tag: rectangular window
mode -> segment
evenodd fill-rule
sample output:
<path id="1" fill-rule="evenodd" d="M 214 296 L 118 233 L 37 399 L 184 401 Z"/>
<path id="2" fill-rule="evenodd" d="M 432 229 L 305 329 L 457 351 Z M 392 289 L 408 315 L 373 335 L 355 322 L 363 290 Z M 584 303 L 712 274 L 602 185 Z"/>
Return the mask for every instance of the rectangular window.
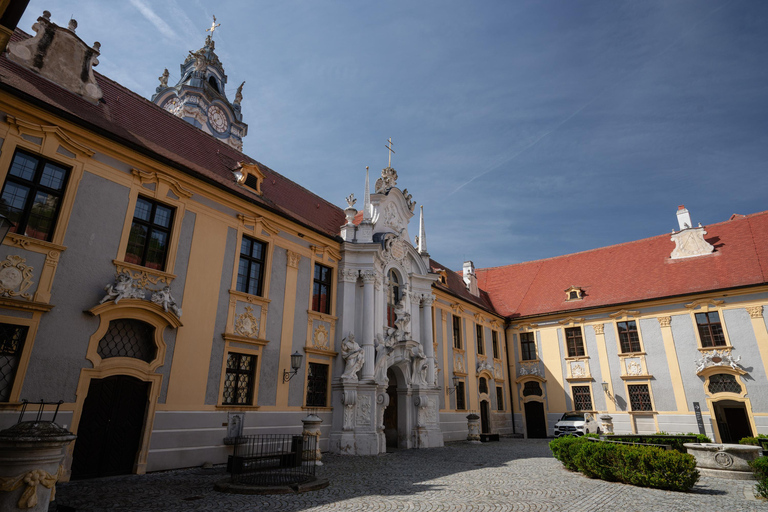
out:
<path id="1" fill-rule="evenodd" d="M 625 322 L 618 322 L 617 324 L 619 335 L 621 349 L 622 353 L 640 352 L 641 350 L 639 336 L 637 329 L 636 322 L 634 321 L 629 321 Z"/>
<path id="2" fill-rule="evenodd" d="M 0 324 L 0 402 L 8 402 L 10 399 L 12 388 L 23 349 L 28 330 L 27 326 L 14 325 L 8 324 Z"/>
<path id="3" fill-rule="evenodd" d="M 533 332 L 525 332 L 520 334 L 521 354 L 521 360 L 524 361 L 537 360 L 535 336 Z"/>
<path id="4" fill-rule="evenodd" d="M 697 325 L 701 340 L 702 348 L 710 347 L 725 346 L 726 343 L 718 312 L 710 312 L 706 313 L 695 313 Z"/>
<path id="5" fill-rule="evenodd" d="M 329 404 L 327 398 L 328 392 L 327 388 L 329 365 L 310 362 L 308 365 L 306 407 L 325 407 Z"/>
<path id="6" fill-rule="evenodd" d="M 170 241 L 174 210 L 173 208 L 143 197 L 138 197 L 136 204 L 125 257 L 126 262 L 140 265 L 157 270 L 164 270 Z"/>
<path id="7" fill-rule="evenodd" d="M 458 349 L 462 348 L 461 323 L 461 318 L 455 315 L 452 315 L 453 333 L 453 337 L 454 347 Z"/>
<path id="8" fill-rule="evenodd" d="M 566 344 L 569 357 L 585 356 L 581 327 L 576 327 L 574 328 L 565 328 L 566 340 Z"/>
<path id="9" fill-rule="evenodd" d="M 480 356 L 485 354 L 484 348 L 483 329 L 481 324 L 476 324 L 476 334 L 477 352 Z"/>
<path id="10" fill-rule="evenodd" d="M 647 384 L 638 384 L 634 385 L 627 385 L 628 389 L 631 409 L 633 411 L 651 411 L 653 410 L 650 397 L 649 388 Z"/>
<path id="11" fill-rule="evenodd" d="M 501 386 L 496 386 L 497 411 L 503 411 L 504 409 L 504 404 L 503 389 Z"/>
<path id="12" fill-rule="evenodd" d="M 254 295 L 261 296 L 262 292 L 264 269 L 264 262 L 266 255 L 266 244 L 245 236 L 242 237 L 240 254 L 238 266 L 238 273 L 236 287 L 237 291 Z"/>
<path id="13" fill-rule="evenodd" d="M 497 331 L 491 331 L 492 333 L 492 343 L 493 357 L 496 359 L 500 359 L 500 353 L 498 339 L 498 335 Z"/>
<path id="14" fill-rule="evenodd" d="M 227 357 L 227 362 L 222 403 L 225 405 L 253 405 L 253 391 L 256 362 L 257 356 L 235 353 L 229 353 Z"/>
<path id="15" fill-rule="evenodd" d="M 456 388 L 456 410 L 466 410 L 466 406 L 465 387 L 463 381 L 458 381 Z"/>
<path id="16" fill-rule="evenodd" d="M 331 287 L 332 269 L 316 263 L 314 267 L 313 297 L 312 310 L 322 313 L 330 314 L 331 306 Z"/>
<path id="17" fill-rule="evenodd" d="M 0 198 L 0 213 L 8 218 L 13 225 L 9 231 L 45 241 L 51 241 L 58 216 L 70 169 L 21 151 L 16 150 Z"/>
<path id="18" fill-rule="evenodd" d="M 591 397 L 590 386 L 573 386 L 572 389 L 574 404 L 574 410 L 592 411 L 592 402 Z"/>

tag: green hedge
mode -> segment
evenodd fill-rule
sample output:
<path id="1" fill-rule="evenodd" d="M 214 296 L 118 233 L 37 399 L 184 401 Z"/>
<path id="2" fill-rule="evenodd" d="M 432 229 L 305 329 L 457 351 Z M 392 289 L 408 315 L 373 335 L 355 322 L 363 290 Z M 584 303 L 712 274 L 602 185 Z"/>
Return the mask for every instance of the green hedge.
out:
<path id="1" fill-rule="evenodd" d="M 694 457 L 690 455 L 671 450 L 669 451 L 654 447 L 625 445 L 606 442 L 597 442 L 579 437 L 566 436 L 550 441 L 550 447 L 554 456 L 568 469 L 580 472 L 591 478 L 622 482 L 638 486 L 678 491 L 687 491 L 698 481 L 699 475 Z"/>
<path id="2" fill-rule="evenodd" d="M 739 442 L 739 444 L 748 445 L 760 446 L 760 439 L 767 439 L 768 437 L 767 435 L 762 434 L 758 434 L 758 436 L 756 437 L 748 437 L 742 438 Z"/>
<path id="3" fill-rule="evenodd" d="M 768 457 L 763 456 L 754 460 L 749 463 L 753 470 L 756 478 L 758 481 L 755 488 L 755 494 L 757 497 L 768 498 Z"/>
<path id="4" fill-rule="evenodd" d="M 633 435 L 614 435 L 609 438 L 612 440 L 617 441 L 646 444 L 655 444 L 670 445 L 672 449 L 682 453 L 688 453 L 684 447 L 684 443 L 712 443 L 711 439 L 705 435 L 692 433 L 687 435 L 677 434 Z"/>

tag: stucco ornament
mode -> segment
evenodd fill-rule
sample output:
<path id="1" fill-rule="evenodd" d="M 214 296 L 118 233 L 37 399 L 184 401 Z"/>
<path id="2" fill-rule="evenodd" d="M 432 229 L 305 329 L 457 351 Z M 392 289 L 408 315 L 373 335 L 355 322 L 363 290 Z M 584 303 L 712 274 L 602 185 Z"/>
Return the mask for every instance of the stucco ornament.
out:
<path id="1" fill-rule="evenodd" d="M 342 357 L 345 361 L 345 370 L 341 377 L 342 380 L 346 380 L 354 382 L 358 381 L 357 371 L 360 371 L 364 363 L 364 354 L 363 350 L 355 340 L 355 336 L 351 333 L 342 340 Z"/>
<path id="2" fill-rule="evenodd" d="M 27 265 L 25 259 L 17 255 L 8 255 L 5 260 L 0 265 L 0 295 L 7 297 L 14 297 L 19 296 L 28 299 L 32 298 L 31 294 L 25 292 L 33 285 L 32 276 L 33 268 Z"/>
<path id="3" fill-rule="evenodd" d="M 356 203 L 356 197 L 355 199 L 354 194 L 355 193 L 351 194 L 345 198 L 348 205 L 348 208 L 353 208 Z"/>
<path id="4" fill-rule="evenodd" d="M 492 364 L 486 361 L 481 361 L 477 366 L 477 373 L 479 373 L 484 370 L 489 371 L 492 375 L 494 369 Z"/>
<path id="5" fill-rule="evenodd" d="M 320 349 L 329 350 L 329 338 L 328 331 L 324 325 L 320 325 L 314 330 L 313 337 L 313 344 L 315 348 Z"/>
<path id="6" fill-rule="evenodd" d="M 706 255 L 715 251 L 714 247 L 703 238 L 708 233 L 700 226 L 697 228 L 693 228 L 685 229 L 676 233 L 672 234 L 671 239 L 676 245 L 670 257 L 672 259 L 679 259 Z"/>
<path id="7" fill-rule="evenodd" d="M 572 363 L 571 366 L 571 373 L 573 377 L 577 378 L 586 376 L 586 371 L 585 367 L 583 363 L 579 362 L 580 363 Z"/>
<path id="8" fill-rule="evenodd" d="M 50 501 L 55 501 L 55 485 L 63 472 L 63 468 L 60 466 L 56 474 L 52 475 L 41 469 L 36 469 L 20 475 L 16 477 L 8 477 L 0 478 L 0 491 L 9 492 L 16 490 L 25 485 L 26 487 L 17 504 L 18 509 L 29 509 L 34 508 L 38 505 L 37 488 L 38 485 L 42 485 L 47 488 L 51 489 Z"/>
<path id="9" fill-rule="evenodd" d="M 250 306 L 246 306 L 243 314 L 236 316 L 235 327 L 235 333 L 250 338 L 257 337 L 260 329 L 260 322 L 252 313 L 254 309 Z"/>
<path id="10" fill-rule="evenodd" d="M 521 376 L 530 375 L 541 376 L 541 372 L 538 363 L 531 362 L 529 363 L 522 363 L 518 369 L 518 375 Z"/>
<path id="11" fill-rule="evenodd" d="M 145 299 L 145 292 L 140 289 L 136 286 L 129 272 L 121 272 L 116 278 L 115 283 L 106 285 L 104 289 L 107 293 L 100 301 L 99 304 L 112 300 L 117 304 L 121 300 L 125 298 Z"/>
<path id="12" fill-rule="evenodd" d="M 182 310 L 176 303 L 175 299 L 171 295 L 169 286 L 164 286 L 162 289 L 155 291 L 151 294 L 151 302 L 161 306 L 166 312 L 171 312 L 180 318 L 182 315 Z"/>
<path id="13" fill-rule="evenodd" d="M 709 367 L 720 366 L 728 366 L 735 370 L 741 370 L 739 363 L 741 356 L 734 358 L 729 347 L 725 349 L 715 350 L 704 353 L 701 358 L 695 361 L 697 366 L 696 371 L 698 373 Z"/>
<path id="14" fill-rule="evenodd" d="M 356 425 L 371 425 L 371 397 L 368 395 L 362 395 L 358 397 L 358 402 L 356 414 Z"/>
<path id="15" fill-rule="evenodd" d="M 626 364 L 627 373 L 634 376 L 642 374 L 642 368 L 641 364 L 637 361 L 633 360 L 629 360 Z"/>
<path id="16" fill-rule="evenodd" d="M 459 353 L 458 353 L 454 355 L 454 372 L 459 373 L 465 373 L 465 368 L 463 356 Z"/>

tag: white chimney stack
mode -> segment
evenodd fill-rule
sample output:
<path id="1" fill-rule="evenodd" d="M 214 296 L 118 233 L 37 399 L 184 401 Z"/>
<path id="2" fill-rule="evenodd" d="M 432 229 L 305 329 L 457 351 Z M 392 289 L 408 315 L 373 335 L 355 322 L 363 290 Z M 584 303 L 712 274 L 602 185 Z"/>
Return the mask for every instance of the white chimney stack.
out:
<path id="1" fill-rule="evenodd" d="M 679 225 L 680 231 L 693 227 L 689 211 L 685 207 L 684 205 L 679 205 L 677 213 L 677 217 Z"/>
<path id="2" fill-rule="evenodd" d="M 475 271 L 475 267 L 472 261 L 466 261 L 463 265 L 463 279 L 469 292 L 473 295 L 477 296 L 479 293 Z"/>

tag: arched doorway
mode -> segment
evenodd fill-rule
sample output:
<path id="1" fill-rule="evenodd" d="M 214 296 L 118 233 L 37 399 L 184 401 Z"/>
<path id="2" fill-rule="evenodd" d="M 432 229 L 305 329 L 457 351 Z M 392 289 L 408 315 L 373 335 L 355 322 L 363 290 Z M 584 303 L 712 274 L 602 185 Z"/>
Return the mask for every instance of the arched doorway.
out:
<path id="1" fill-rule="evenodd" d="M 722 444 L 723 443 L 738 443 L 742 438 L 753 436 L 748 412 L 744 403 L 731 400 L 719 400 L 713 404 L 714 412 Z"/>
<path id="2" fill-rule="evenodd" d="M 398 422 L 397 379 L 394 372 L 391 368 L 387 370 L 388 383 L 387 392 L 389 399 L 389 403 L 384 412 L 383 420 L 384 426 L 384 431 L 387 449 L 394 449 L 398 448 Z"/>
<path id="3" fill-rule="evenodd" d="M 547 438 L 547 433 L 543 403 L 538 401 L 530 401 L 525 403 L 526 429 L 528 439 L 529 438 Z"/>
<path id="4" fill-rule="evenodd" d="M 150 383 L 123 374 L 99 379 L 91 379 L 78 426 L 72 465 L 72 479 L 80 479 L 133 473 L 145 423 Z"/>

